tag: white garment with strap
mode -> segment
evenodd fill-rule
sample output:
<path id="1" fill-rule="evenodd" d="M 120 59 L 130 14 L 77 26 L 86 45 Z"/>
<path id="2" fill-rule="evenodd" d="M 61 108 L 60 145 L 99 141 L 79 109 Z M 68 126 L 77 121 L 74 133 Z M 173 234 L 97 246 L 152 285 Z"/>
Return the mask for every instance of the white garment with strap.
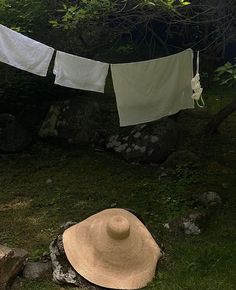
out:
<path id="1" fill-rule="evenodd" d="M 203 108 L 205 105 L 202 95 L 203 89 L 201 86 L 200 80 L 199 67 L 199 50 L 197 53 L 197 66 L 196 75 L 192 78 L 191 83 L 192 88 L 193 92 L 194 92 L 192 96 L 193 100 L 197 102 L 198 107 Z M 199 104 L 199 102 L 201 99 L 202 105 Z"/>
<path id="2" fill-rule="evenodd" d="M 19 69 L 24 70 L 37 75 L 42 76 L 46 76 L 48 69 L 54 50 L 54 49 L 14 31 L 0 24 L 0 61 L 15 67 Z"/>
<path id="3" fill-rule="evenodd" d="M 191 82 L 193 75 L 193 53 L 190 48 L 180 53 L 158 59 L 133 63 L 121 64 L 115 64 L 111 65 L 112 75 L 114 88 L 116 95 L 119 117 L 121 126 L 128 126 L 157 120 L 165 116 L 171 115 L 176 113 L 183 109 L 194 108 L 194 100 L 191 98 L 192 94 Z"/>
<path id="4" fill-rule="evenodd" d="M 54 69 L 54 73 L 56 76 L 55 80 L 55 84 L 76 89 L 89 90 L 103 93 L 104 91 L 105 83 L 109 68 L 109 64 L 100 62 L 77 56 L 66 53 L 57 50 Z"/>

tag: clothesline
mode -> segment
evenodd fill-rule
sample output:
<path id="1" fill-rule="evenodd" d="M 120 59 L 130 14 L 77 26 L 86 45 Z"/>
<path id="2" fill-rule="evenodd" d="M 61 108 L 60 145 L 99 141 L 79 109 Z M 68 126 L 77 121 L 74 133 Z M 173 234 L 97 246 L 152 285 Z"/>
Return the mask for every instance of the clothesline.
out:
<path id="1" fill-rule="evenodd" d="M 59 51 L 56 51 L 53 73 L 55 74 L 55 84 L 76 89 L 89 90 L 103 93 L 108 72 L 109 67 L 111 67 L 112 76 L 121 126 L 126 126 L 153 121 L 176 113 L 181 110 L 189 108 L 194 108 L 194 100 L 200 108 L 198 101 L 201 100 L 204 107 L 204 102 L 202 98 L 202 91 L 199 72 L 199 53 L 197 59 L 197 72 L 193 79 L 193 52 L 191 48 L 184 51 L 170 56 L 150 60 L 131 63 L 117 64 L 109 64 L 89 59 Z M 42 76 L 46 76 L 55 49 L 32 39 L 10 29 L 0 24 L 0 61 L 8 64 L 20 69 Z"/>

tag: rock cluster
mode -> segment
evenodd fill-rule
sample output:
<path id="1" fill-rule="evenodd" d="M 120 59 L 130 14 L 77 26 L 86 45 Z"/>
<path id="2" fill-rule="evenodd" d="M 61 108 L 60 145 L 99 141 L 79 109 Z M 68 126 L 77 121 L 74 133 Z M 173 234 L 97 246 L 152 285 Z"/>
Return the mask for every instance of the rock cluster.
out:
<path id="1" fill-rule="evenodd" d="M 187 235 L 199 235 L 202 231 L 203 228 L 206 223 L 207 218 L 206 214 L 198 211 L 193 211 L 193 212 L 175 219 L 163 225 L 165 229 L 175 234 L 178 234 L 183 233 Z"/>
<path id="2" fill-rule="evenodd" d="M 167 223 L 163 224 L 163 227 L 169 231 L 175 234 L 183 233 L 187 235 L 199 235 L 207 224 L 211 217 L 210 214 L 212 214 L 212 210 L 210 211 L 209 209 L 214 209 L 222 205 L 222 200 L 219 194 L 218 193 L 209 191 L 202 194 L 197 198 L 200 206 L 201 206 L 201 210 L 199 209 L 194 210 L 196 211 L 190 212 L 190 213 L 172 220 Z M 204 207 L 202 210 L 202 206 Z"/>
<path id="3" fill-rule="evenodd" d="M 28 254 L 25 250 L 16 248 L 11 249 L 5 246 L 0 245 L 0 290 L 14 289 L 18 289 L 22 283 L 23 279 L 32 280 L 51 278 L 52 274 L 52 270 L 51 261 L 47 259 L 43 261 L 37 262 L 32 262 L 28 261 Z"/>

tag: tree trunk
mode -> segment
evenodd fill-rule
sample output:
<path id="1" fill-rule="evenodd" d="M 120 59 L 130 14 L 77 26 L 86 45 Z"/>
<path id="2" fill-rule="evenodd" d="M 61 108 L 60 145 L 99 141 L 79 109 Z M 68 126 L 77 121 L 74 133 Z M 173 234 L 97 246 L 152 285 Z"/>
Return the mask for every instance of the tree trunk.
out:
<path id="1" fill-rule="evenodd" d="M 215 133 L 222 122 L 231 114 L 235 111 L 236 111 L 236 97 L 235 100 L 231 102 L 231 103 L 226 106 L 215 115 L 207 125 L 204 130 L 206 134 L 211 134 Z"/>

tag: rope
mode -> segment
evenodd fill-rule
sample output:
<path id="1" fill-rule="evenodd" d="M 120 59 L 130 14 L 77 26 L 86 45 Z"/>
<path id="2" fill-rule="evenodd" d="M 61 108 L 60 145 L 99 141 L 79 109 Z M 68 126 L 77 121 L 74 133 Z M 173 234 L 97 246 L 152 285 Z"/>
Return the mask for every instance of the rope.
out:
<path id="1" fill-rule="evenodd" d="M 199 66 L 200 58 L 200 54 L 198 50 L 197 52 L 197 63 L 196 74 L 199 74 Z"/>

